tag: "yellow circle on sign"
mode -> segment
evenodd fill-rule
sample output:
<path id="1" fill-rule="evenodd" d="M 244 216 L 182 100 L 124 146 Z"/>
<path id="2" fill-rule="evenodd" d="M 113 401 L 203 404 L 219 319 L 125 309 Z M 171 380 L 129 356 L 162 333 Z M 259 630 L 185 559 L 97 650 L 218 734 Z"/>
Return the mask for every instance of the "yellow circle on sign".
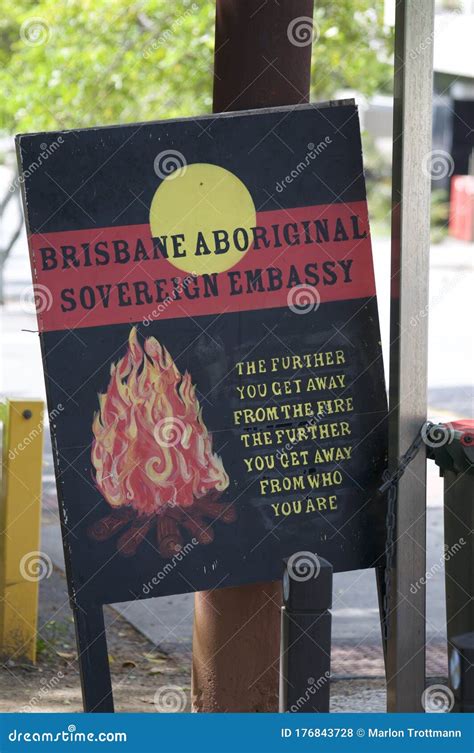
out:
<path id="1" fill-rule="evenodd" d="M 253 240 L 250 230 L 256 223 L 256 210 L 251 195 L 242 181 L 229 171 L 219 166 L 205 163 L 193 163 L 180 168 L 164 179 L 155 193 L 150 207 L 150 226 L 153 237 L 167 236 L 168 261 L 181 270 L 199 275 L 223 272 L 237 264 L 248 250 Z M 179 251 L 186 250 L 186 256 L 173 257 L 172 235 L 184 234 L 184 240 L 179 241 Z M 240 228 L 243 232 L 236 233 L 234 242 L 234 234 Z M 249 240 L 245 243 L 246 233 Z"/>

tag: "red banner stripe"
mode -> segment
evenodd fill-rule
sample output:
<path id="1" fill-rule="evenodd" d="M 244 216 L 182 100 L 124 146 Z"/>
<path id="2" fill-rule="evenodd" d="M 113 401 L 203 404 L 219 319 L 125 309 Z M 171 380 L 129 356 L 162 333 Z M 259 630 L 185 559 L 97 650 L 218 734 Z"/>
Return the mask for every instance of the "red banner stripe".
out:
<path id="1" fill-rule="evenodd" d="M 298 305 L 371 297 L 375 289 L 366 202 L 359 202 L 281 209 L 258 213 L 256 223 L 260 229 L 251 235 L 251 246 L 235 266 L 213 278 L 203 275 L 195 277 L 173 265 L 169 259 L 163 258 L 157 243 L 152 240 L 149 224 L 120 226 L 30 235 L 29 242 L 40 330 L 47 331 L 166 319 Z M 242 232 L 237 238 L 237 243 L 243 243 Z"/>

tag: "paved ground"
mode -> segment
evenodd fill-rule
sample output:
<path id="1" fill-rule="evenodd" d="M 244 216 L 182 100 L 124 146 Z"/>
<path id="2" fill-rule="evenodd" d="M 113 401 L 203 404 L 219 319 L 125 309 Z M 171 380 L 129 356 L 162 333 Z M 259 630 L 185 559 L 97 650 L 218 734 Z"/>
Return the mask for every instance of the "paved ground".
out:
<path id="1" fill-rule="evenodd" d="M 0 667 L 0 712 L 82 712 L 82 703 L 72 620 L 68 605 L 64 577 L 56 570 L 40 584 L 39 653 L 36 666 L 11 661 Z M 105 607 L 105 617 L 115 708 L 119 712 L 153 713 L 169 711 L 173 708 L 183 711 L 190 711 L 190 664 L 188 655 L 169 656 L 160 651 L 111 608 Z M 344 712 L 385 711 L 385 689 L 383 680 L 379 678 L 331 679 L 331 712 Z"/>
<path id="2" fill-rule="evenodd" d="M 0 712 L 24 711 L 33 712 L 82 712 L 82 702 L 73 623 L 68 601 L 65 579 L 61 572 L 54 570 L 49 577 L 40 583 L 40 611 L 38 623 L 38 659 L 35 666 L 16 661 L 15 657 L 0 667 Z M 180 701 L 182 711 L 190 711 L 190 663 L 186 656 L 169 656 L 160 651 L 111 608 L 107 606 L 104 611 L 115 706 L 117 711 L 128 712 L 153 712 L 167 710 L 160 707 L 160 699 L 169 687 L 173 688 L 171 695 Z"/>

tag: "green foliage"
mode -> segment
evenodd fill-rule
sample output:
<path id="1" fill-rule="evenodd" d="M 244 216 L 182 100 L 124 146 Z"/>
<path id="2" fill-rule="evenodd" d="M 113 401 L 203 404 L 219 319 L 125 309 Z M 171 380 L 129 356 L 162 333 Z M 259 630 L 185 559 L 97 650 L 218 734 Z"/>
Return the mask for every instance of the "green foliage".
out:
<path id="1" fill-rule="evenodd" d="M 209 2 L 199 4 L 191 2 L 173 3 L 162 0 L 143 0 L 137 3 L 126 0 L 44 0 L 34 3 L 15 0 L 15 8 L 4 16 L 1 39 L 6 41 L 8 49 L 0 53 L 6 62 L 0 74 L 0 87 L 6 94 L 0 109 L 0 128 L 24 131 L 79 127 L 171 117 L 209 110 L 212 90 L 213 4 Z M 35 44 L 34 18 L 41 19 L 37 33 L 47 37 L 43 43 Z"/>
<path id="2" fill-rule="evenodd" d="M 371 232 L 374 235 L 389 235 L 391 222 L 391 155 L 378 149 L 373 138 L 369 133 L 363 131 L 362 135 L 365 175 Z"/>
<path id="3" fill-rule="evenodd" d="M 440 243 L 448 235 L 449 217 L 449 198 L 448 191 L 444 189 L 434 189 L 431 194 L 431 239 L 432 243 Z"/>
<path id="4" fill-rule="evenodd" d="M 138 121 L 206 113 L 211 109 L 215 3 L 211 0 L 59 0 L 0 0 L 0 88 L 3 94 L 0 104 L 0 131 L 36 131 Z M 315 14 L 318 39 L 313 48 L 312 99 L 326 99 L 342 88 L 353 88 L 367 95 L 390 88 L 391 33 L 382 24 L 383 0 L 317 0 Z"/>
<path id="5" fill-rule="evenodd" d="M 383 12 L 384 0 L 318 0 L 315 4 L 314 19 L 315 27 L 318 38 L 313 48 L 312 71 L 312 98 L 319 100 L 331 98 L 338 89 L 353 89 L 369 97 L 376 92 L 391 93 L 393 70 L 390 60 L 393 50 L 393 30 L 383 26 Z"/>
<path id="6" fill-rule="evenodd" d="M 47 644 L 45 640 L 38 635 L 36 641 L 36 646 L 37 658 L 40 658 L 46 653 L 47 649 Z"/>

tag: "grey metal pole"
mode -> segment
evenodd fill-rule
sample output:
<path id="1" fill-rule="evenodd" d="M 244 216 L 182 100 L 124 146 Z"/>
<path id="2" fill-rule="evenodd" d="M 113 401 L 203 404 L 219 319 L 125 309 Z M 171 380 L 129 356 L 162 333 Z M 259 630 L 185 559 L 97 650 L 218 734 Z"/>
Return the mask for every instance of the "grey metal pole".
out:
<path id="1" fill-rule="evenodd" d="M 426 418 L 427 368 L 427 318 L 419 313 L 427 311 L 430 211 L 430 172 L 432 85 L 432 56 L 434 13 L 433 0 L 397 0 L 396 9 L 394 99 L 392 249 L 392 294 L 391 305 L 389 461 L 391 471 L 397 466 L 399 458 L 409 446 Z M 425 684 L 425 590 L 421 587 L 413 594 L 409 587 L 426 573 L 426 462 L 423 452 L 419 454 L 399 482 L 396 533 L 396 560 L 391 579 L 390 610 L 391 631 L 387 648 L 387 678 L 388 710 L 394 712 L 422 711 L 421 699 Z"/>

